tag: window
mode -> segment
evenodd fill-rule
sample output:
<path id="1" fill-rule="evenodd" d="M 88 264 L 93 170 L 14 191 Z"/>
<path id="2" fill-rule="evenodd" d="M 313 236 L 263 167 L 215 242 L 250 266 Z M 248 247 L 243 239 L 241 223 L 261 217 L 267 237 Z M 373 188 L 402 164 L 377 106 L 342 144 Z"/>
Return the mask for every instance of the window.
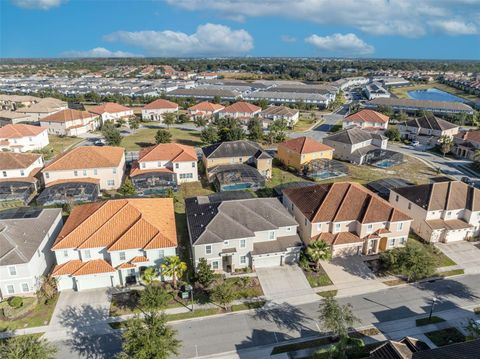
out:
<path id="1" fill-rule="evenodd" d="M 269 238 L 270 240 L 274 240 L 275 238 L 275 231 L 269 231 Z"/>
<path id="2" fill-rule="evenodd" d="M 142 162 L 141 164 L 141 168 L 144 168 L 142 169 L 146 168 L 146 163 Z"/>
<path id="3" fill-rule="evenodd" d="M 162 167 L 162 163 L 160 161 L 158 162 L 157 163 L 157 167 Z"/>
<path id="4" fill-rule="evenodd" d="M 20 170 L 20 175 L 22 176 L 26 175 L 25 174 L 24 170 Z"/>
<path id="5" fill-rule="evenodd" d="M 32 137 L 29 137 L 29 142 L 32 142 L 33 141 Z"/>
<path id="6" fill-rule="evenodd" d="M 38 250 L 36 252 L 38 257 L 40 257 L 40 250 L 36 249 Z"/>
<path id="7" fill-rule="evenodd" d="M 317 223 L 317 230 L 320 231 L 321 229 L 321 223 Z"/>
<path id="8" fill-rule="evenodd" d="M 28 292 L 29 292 L 29 288 L 28 283 L 23 283 L 21 284 L 22 292 L 25 292 L 23 293 Z"/>
<path id="9" fill-rule="evenodd" d="M 15 293 L 14 288 L 14 286 L 12 285 L 8 285 L 6 286 L 8 294 L 13 294 Z"/>
<path id="10" fill-rule="evenodd" d="M 367 231 L 371 232 L 373 229 L 373 224 L 368 224 L 367 227 Z"/>
<path id="11" fill-rule="evenodd" d="M 411 203 L 408 204 L 408 209 L 411 210 Z"/>
<path id="12" fill-rule="evenodd" d="M 307 224 L 307 219 L 305 217 L 304 223 L 306 227 Z"/>
<path id="13" fill-rule="evenodd" d="M 396 195 L 395 200 L 397 203 L 399 200 L 399 195 Z"/>
<path id="14" fill-rule="evenodd" d="M 292 212 L 294 209 L 294 205 L 292 202 L 291 207 Z"/>
<path id="15" fill-rule="evenodd" d="M 179 169 L 179 163 L 175 163 L 175 168 L 178 169 Z"/>
<path id="16" fill-rule="evenodd" d="M 290 227 L 288 227 L 287 226 L 286 231 L 290 232 L 292 228 Z"/>
<path id="17" fill-rule="evenodd" d="M 91 257 L 91 255 L 90 250 L 85 250 L 84 253 L 85 259 L 90 259 Z"/>
<path id="18" fill-rule="evenodd" d="M 230 244 L 229 243 L 229 241 L 228 240 L 224 240 L 223 244 L 226 245 Z"/>
<path id="19" fill-rule="evenodd" d="M 96 169 L 93 170 L 94 175 L 98 175 L 98 170 Z"/>
<path id="20" fill-rule="evenodd" d="M 87 176 L 87 170 L 83 170 L 83 175 L 86 176 Z"/>
<path id="21" fill-rule="evenodd" d="M 403 229 L 403 223 L 398 223 L 397 226 L 397 230 L 400 231 Z"/>
<path id="22" fill-rule="evenodd" d="M 207 254 L 211 254 L 212 252 L 212 246 L 210 245 L 206 245 L 205 248 L 205 253 Z"/>
<path id="23" fill-rule="evenodd" d="M 119 252 L 119 259 L 121 260 L 125 260 L 126 258 L 125 252 Z"/>
<path id="24" fill-rule="evenodd" d="M 192 162 L 192 168 L 195 168 L 196 167 L 196 163 L 194 162 Z"/>
<path id="25" fill-rule="evenodd" d="M 17 275 L 16 266 L 10 266 L 9 268 L 9 272 L 10 276 L 14 276 Z"/>
<path id="26" fill-rule="evenodd" d="M 450 211 L 448 211 L 447 214 L 447 216 L 451 216 L 452 212 Z"/>
<path id="27" fill-rule="evenodd" d="M 68 257 L 68 250 L 64 250 L 63 253 L 63 257 L 66 258 Z"/>
<path id="28" fill-rule="evenodd" d="M 341 224 L 340 223 L 336 223 L 335 226 L 335 231 L 339 231 L 341 228 Z"/>
<path id="29" fill-rule="evenodd" d="M 115 168 L 112 169 L 113 174 L 116 174 L 117 173 L 117 169 Z"/>
<path id="30" fill-rule="evenodd" d="M 218 261 L 213 261 L 212 264 L 212 269 L 216 270 L 219 268 L 219 264 Z"/>
<path id="31" fill-rule="evenodd" d="M 45 172 L 45 176 L 48 180 L 49 178 L 49 173 L 47 172 Z"/>
<path id="32" fill-rule="evenodd" d="M 163 258 L 164 256 L 164 250 L 159 250 L 158 254 L 159 256 L 159 258 Z"/>
<path id="33" fill-rule="evenodd" d="M 76 170 L 74 170 L 74 176 L 78 176 L 78 171 Z"/>
<path id="34" fill-rule="evenodd" d="M 110 186 L 114 186 L 115 185 L 115 181 L 113 180 L 107 180 L 107 185 Z"/>
<path id="35" fill-rule="evenodd" d="M 400 239 L 399 237 L 399 243 L 400 245 L 404 245 L 406 241 L 406 238 L 405 237 L 401 237 Z"/>
<path id="36" fill-rule="evenodd" d="M 6 171 L 2 171 L 2 173 L 3 177 L 7 177 L 7 172 Z"/>
<path id="37" fill-rule="evenodd" d="M 240 256 L 240 263 L 242 264 L 246 264 L 246 256 Z"/>
<path id="38" fill-rule="evenodd" d="M 246 241 L 245 239 L 241 239 L 240 242 L 240 248 L 245 248 L 246 246 Z"/>
<path id="39" fill-rule="evenodd" d="M 393 247 L 395 244 L 395 238 L 391 238 L 390 240 L 389 238 L 389 245 L 388 243 L 389 247 Z"/>

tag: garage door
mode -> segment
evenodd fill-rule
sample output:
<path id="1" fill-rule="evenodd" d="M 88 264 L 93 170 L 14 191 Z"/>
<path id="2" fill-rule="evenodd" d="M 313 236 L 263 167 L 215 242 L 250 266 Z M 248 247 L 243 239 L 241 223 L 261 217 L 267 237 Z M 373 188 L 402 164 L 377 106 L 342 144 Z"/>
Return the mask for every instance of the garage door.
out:
<path id="1" fill-rule="evenodd" d="M 269 256 L 254 256 L 253 259 L 253 266 L 256 268 L 262 268 L 280 266 L 281 262 L 281 255 L 271 255 Z"/>
<path id="2" fill-rule="evenodd" d="M 59 291 L 71 289 L 75 289 L 75 283 L 74 278 L 67 276 L 59 276 L 61 277 L 57 277 L 57 287 Z"/>
<path id="3" fill-rule="evenodd" d="M 467 232 L 463 230 L 458 230 L 454 231 L 448 231 L 445 237 L 445 242 L 447 243 L 464 240 Z"/>
<path id="4" fill-rule="evenodd" d="M 112 281 L 109 273 L 105 275 L 85 276 L 80 276 L 76 277 L 77 285 L 77 290 L 79 291 L 89 289 L 101 288 L 108 287 L 112 287 Z"/>
<path id="5" fill-rule="evenodd" d="M 362 245 L 358 246 L 346 247 L 339 247 L 335 248 L 334 246 L 334 251 L 333 255 L 336 256 L 345 256 L 358 255 L 362 253 Z"/>

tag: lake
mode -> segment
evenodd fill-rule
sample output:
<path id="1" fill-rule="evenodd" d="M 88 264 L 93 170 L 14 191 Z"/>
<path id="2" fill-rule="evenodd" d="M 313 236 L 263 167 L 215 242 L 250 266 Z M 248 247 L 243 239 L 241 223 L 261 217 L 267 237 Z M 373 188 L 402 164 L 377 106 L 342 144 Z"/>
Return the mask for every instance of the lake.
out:
<path id="1" fill-rule="evenodd" d="M 423 90 L 416 90 L 408 91 L 407 93 L 410 98 L 418 100 L 444 101 L 451 102 L 466 102 L 466 100 L 441 90 L 434 88 L 430 88 Z"/>

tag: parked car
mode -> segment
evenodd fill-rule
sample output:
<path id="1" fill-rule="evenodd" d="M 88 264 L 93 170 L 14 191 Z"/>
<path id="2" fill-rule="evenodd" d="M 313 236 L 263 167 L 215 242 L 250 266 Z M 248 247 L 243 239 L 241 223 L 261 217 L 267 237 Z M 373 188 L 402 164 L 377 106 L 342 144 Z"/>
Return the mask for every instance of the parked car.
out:
<path id="1" fill-rule="evenodd" d="M 102 146 L 106 145 L 106 141 L 103 139 L 99 139 L 95 141 L 94 144 L 96 146 Z"/>
<path id="2" fill-rule="evenodd" d="M 420 145 L 419 141 L 414 141 L 410 144 L 415 147 L 416 147 Z"/>
<path id="3" fill-rule="evenodd" d="M 465 176 L 461 178 L 461 181 L 467 184 L 473 184 L 473 180 L 469 177 Z"/>

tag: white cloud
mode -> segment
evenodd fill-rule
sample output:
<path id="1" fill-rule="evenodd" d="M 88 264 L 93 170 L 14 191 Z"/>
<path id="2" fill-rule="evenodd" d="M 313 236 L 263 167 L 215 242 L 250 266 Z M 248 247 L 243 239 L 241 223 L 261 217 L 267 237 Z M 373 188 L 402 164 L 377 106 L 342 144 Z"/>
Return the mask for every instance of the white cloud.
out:
<path id="1" fill-rule="evenodd" d="M 90 50 L 82 51 L 75 51 L 75 50 L 64 52 L 61 56 L 68 57 L 93 58 L 111 58 L 132 57 L 142 57 L 142 55 L 135 54 L 127 52 L 121 51 L 111 51 L 105 48 L 101 47 L 97 47 Z"/>
<path id="2" fill-rule="evenodd" d="M 67 1 L 65 0 L 12 0 L 13 4 L 19 7 L 25 8 L 28 9 L 36 9 L 47 10 L 51 8 L 60 6 L 63 3 Z"/>
<path id="3" fill-rule="evenodd" d="M 479 34 L 479 28 L 473 22 L 467 23 L 461 20 L 440 20 L 438 21 L 434 21 L 430 23 L 432 26 L 442 32 L 446 33 L 450 35 L 472 35 Z"/>
<path id="4" fill-rule="evenodd" d="M 289 35 L 282 35 L 281 37 L 281 41 L 287 43 L 293 43 L 297 41 L 298 40 L 294 37 Z"/>
<path id="5" fill-rule="evenodd" d="M 243 19 L 247 17 L 278 16 L 317 23 L 323 25 L 333 25 L 353 27 L 367 33 L 378 35 L 399 35 L 407 37 L 418 37 L 434 31 L 441 31 L 448 34 L 458 33 L 467 34 L 472 33 L 467 31 L 452 31 L 452 24 L 441 26 L 430 23 L 437 21 L 447 21 L 451 19 L 461 19 L 467 24 L 475 24 L 480 28 L 480 0 L 344 0 L 340 1 L 320 0 L 264 0 L 260 2 L 256 0 L 165 0 L 168 4 L 190 11 L 215 11 L 220 17 L 231 18 L 233 13 L 237 19 Z"/>
<path id="6" fill-rule="evenodd" d="M 354 34 L 350 33 L 344 34 L 337 33 L 327 36 L 320 36 L 313 34 L 305 39 L 306 42 L 311 44 L 320 50 L 329 53 L 347 55 L 368 55 L 374 53 L 374 47 L 368 44 Z"/>
<path id="7" fill-rule="evenodd" d="M 253 49 L 253 39 L 249 33 L 243 29 L 239 30 L 233 30 L 227 26 L 207 23 L 198 27 L 195 33 L 191 34 L 166 30 L 167 31 L 140 31 L 134 32 L 120 31 L 104 36 L 104 40 L 112 42 L 119 42 L 144 49 L 149 55 L 160 56 L 230 56 L 244 54 Z"/>

